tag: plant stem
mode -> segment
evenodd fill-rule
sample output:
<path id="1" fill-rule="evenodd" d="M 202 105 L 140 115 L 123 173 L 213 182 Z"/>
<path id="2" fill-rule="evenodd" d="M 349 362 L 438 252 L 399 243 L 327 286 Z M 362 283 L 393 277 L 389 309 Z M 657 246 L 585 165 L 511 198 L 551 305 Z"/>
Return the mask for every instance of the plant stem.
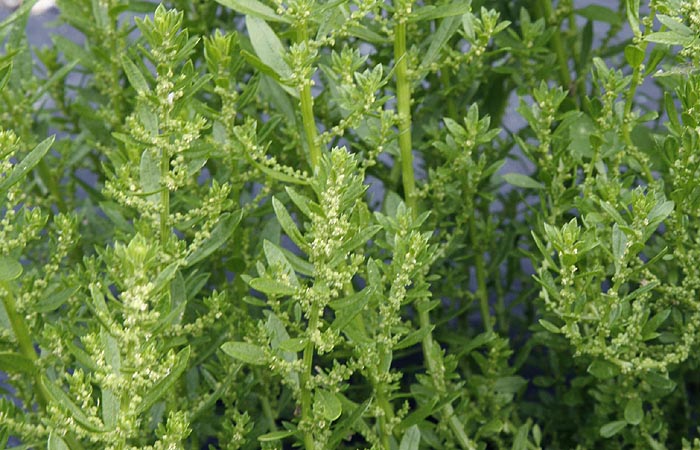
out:
<path id="1" fill-rule="evenodd" d="M 571 87 L 571 78 L 568 66 L 568 60 L 563 42 L 562 43 L 560 28 L 560 24 L 556 24 L 558 28 L 552 37 L 552 44 L 557 56 L 558 67 L 560 74 L 560 81 L 562 86 L 568 91 Z M 554 14 L 551 0 L 540 0 L 539 2 L 545 21 L 546 25 L 553 25 L 552 21 Z"/>
<path id="2" fill-rule="evenodd" d="M 485 331 L 493 331 L 493 323 L 491 319 L 490 311 L 486 286 L 486 272 L 483 254 L 480 247 L 477 243 L 480 239 L 476 229 L 476 221 L 472 212 L 469 219 L 469 225 L 471 232 L 472 245 L 475 247 L 475 265 L 477 281 L 477 286 L 476 295 L 479 301 L 480 308 Z"/>
<path id="3" fill-rule="evenodd" d="M 406 21 L 404 17 L 399 17 L 394 33 L 394 56 L 396 63 L 396 83 L 397 105 L 399 120 L 399 143 L 401 159 L 402 179 L 404 191 L 404 200 L 415 216 L 417 212 L 416 207 L 415 182 L 413 164 L 411 129 L 411 98 L 410 83 L 408 79 L 408 64 L 406 52 Z"/>
<path id="4" fill-rule="evenodd" d="M 312 414 L 312 399 L 310 386 L 313 361 L 314 347 L 314 343 L 309 339 L 303 352 L 303 369 L 300 375 L 300 380 L 302 415 L 301 419 L 307 428 L 313 419 Z M 319 313 L 319 309 L 318 305 L 314 303 L 311 307 L 309 318 L 308 328 L 309 332 L 318 329 Z M 304 431 L 304 445 L 307 450 L 315 450 L 315 443 L 313 435 L 308 429 Z"/>
<path id="5" fill-rule="evenodd" d="M 171 234 L 169 226 L 170 213 L 169 208 L 169 190 L 165 181 L 169 173 L 170 166 L 170 161 L 169 156 L 165 148 L 161 148 L 161 171 L 160 176 L 161 180 L 160 207 L 161 205 L 160 220 L 160 234 L 161 246 L 163 250 L 167 251 L 170 235 Z"/>
<path id="6" fill-rule="evenodd" d="M 318 139 L 317 131 L 313 109 L 314 102 L 311 90 L 311 86 L 312 80 L 303 80 L 303 85 L 300 90 L 300 102 L 302 117 L 302 121 L 309 151 L 310 164 L 312 171 L 316 169 L 320 162 L 321 154 Z M 297 27 L 297 42 L 308 42 L 308 31 L 304 22 Z"/>

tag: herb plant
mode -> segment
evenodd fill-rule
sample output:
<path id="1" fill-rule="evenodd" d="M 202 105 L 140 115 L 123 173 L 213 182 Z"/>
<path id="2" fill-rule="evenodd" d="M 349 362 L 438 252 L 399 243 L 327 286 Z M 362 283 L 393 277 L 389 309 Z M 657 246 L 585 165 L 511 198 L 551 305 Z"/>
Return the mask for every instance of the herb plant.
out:
<path id="1" fill-rule="evenodd" d="M 564 0 L 434 0 L 261 0 L 173 1 L 161 5 L 135 0 L 59 0 L 60 20 L 81 34 L 79 42 L 54 33 L 50 47 L 29 47 L 26 26 L 33 2 L 26 2 L 0 24 L 0 372 L 0 447 L 66 449 L 366 448 L 388 450 L 449 449 L 698 449 L 700 300 L 700 4 L 693 0 L 626 0 L 612 7 Z"/>

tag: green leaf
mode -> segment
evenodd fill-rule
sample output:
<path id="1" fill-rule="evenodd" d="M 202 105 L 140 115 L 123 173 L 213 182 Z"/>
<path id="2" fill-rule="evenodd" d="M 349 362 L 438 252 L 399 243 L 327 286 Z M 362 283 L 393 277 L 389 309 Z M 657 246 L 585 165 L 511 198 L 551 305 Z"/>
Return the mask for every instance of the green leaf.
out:
<path id="1" fill-rule="evenodd" d="M 45 313 L 53 311 L 57 309 L 61 306 L 80 289 L 77 287 L 73 287 L 54 292 L 40 300 L 34 305 L 33 309 L 39 313 Z"/>
<path id="2" fill-rule="evenodd" d="M 225 343 L 221 346 L 222 351 L 228 355 L 247 364 L 256 365 L 262 365 L 266 363 L 265 353 L 262 347 L 245 342 L 232 341 Z"/>
<path id="3" fill-rule="evenodd" d="M 76 405 L 63 390 L 63 389 L 43 375 L 41 377 L 41 384 L 49 400 L 61 409 L 68 413 L 72 419 L 85 429 L 92 432 L 101 433 L 107 431 L 100 425 L 94 424 L 81 408 Z"/>
<path id="4" fill-rule="evenodd" d="M 471 11 L 471 0 L 462 0 L 460 1 L 452 1 L 440 6 L 429 5 L 418 8 L 409 16 L 408 21 L 411 22 L 424 21 L 456 16 L 461 16 Z"/>
<path id="5" fill-rule="evenodd" d="M 272 202 L 273 209 L 280 225 L 289 238 L 302 250 L 306 249 L 308 246 L 303 236 L 287 210 L 281 202 L 277 198 L 273 197 Z"/>
<path id="6" fill-rule="evenodd" d="M 145 149 L 142 154 L 140 164 L 140 176 L 141 188 L 144 194 L 148 194 L 146 198 L 157 205 L 160 204 L 160 195 L 157 193 L 166 187 L 161 185 L 160 174 L 161 176 L 160 164 L 152 149 Z"/>
<path id="7" fill-rule="evenodd" d="M 620 432 L 620 431 L 626 427 L 627 422 L 623 421 L 615 421 L 607 423 L 600 428 L 600 435 L 605 438 L 609 438 Z"/>
<path id="8" fill-rule="evenodd" d="M 272 28 L 263 19 L 248 15 L 245 20 L 246 26 L 250 37 L 251 43 L 257 55 L 263 63 L 272 69 L 278 75 L 281 80 L 286 80 L 291 78 L 292 74 L 291 70 L 283 58 L 285 51 L 285 47 L 280 40 Z"/>
<path id="9" fill-rule="evenodd" d="M 601 380 L 609 379 L 619 374 L 619 368 L 615 365 L 607 361 L 601 360 L 594 360 L 589 366 L 587 370 L 590 374 L 597 378 Z"/>
<path id="10" fill-rule="evenodd" d="M 69 448 L 62 438 L 54 431 L 52 431 L 49 436 L 47 446 L 47 450 L 70 450 Z"/>
<path id="11" fill-rule="evenodd" d="M 279 342 L 279 348 L 286 351 L 291 352 L 298 352 L 302 351 L 305 347 L 307 343 L 307 339 L 303 338 L 290 338 Z"/>
<path id="12" fill-rule="evenodd" d="M 222 246 L 230 237 L 239 223 L 242 217 L 242 211 L 231 214 L 227 213 L 222 215 L 217 225 L 212 231 L 209 237 L 194 251 L 185 259 L 185 266 L 189 267 L 204 259 Z"/>
<path id="13" fill-rule="evenodd" d="M 0 90 L 4 89 L 4 88 L 7 84 L 10 78 L 12 71 L 13 64 L 10 62 L 0 66 Z"/>
<path id="14" fill-rule="evenodd" d="M 418 450 L 420 445 L 421 437 L 421 433 L 417 425 L 413 425 L 407 429 L 402 438 L 400 443 L 399 450 Z"/>
<path id="15" fill-rule="evenodd" d="M 175 362 L 169 373 L 161 379 L 149 390 L 136 410 L 136 414 L 141 414 L 149 409 L 167 393 L 171 390 L 173 386 L 178 380 L 187 367 L 190 354 L 190 348 L 188 345 L 178 353 L 175 358 Z"/>
<path id="16" fill-rule="evenodd" d="M 24 374 L 33 375 L 36 370 L 36 366 L 32 360 L 18 353 L 12 352 L 0 352 L 0 372 L 19 374 L 23 373 Z"/>
<path id="17" fill-rule="evenodd" d="M 635 36 L 639 34 L 640 32 L 639 12 L 640 0 L 625 0 L 626 13 L 628 21 L 630 25 L 632 31 Z"/>
<path id="18" fill-rule="evenodd" d="M 282 249 L 268 240 L 264 240 L 263 245 L 263 249 L 269 266 L 275 268 L 277 272 L 276 275 L 284 275 L 286 278 L 286 284 L 295 287 L 299 287 L 299 282 L 293 268 Z"/>
<path id="19" fill-rule="evenodd" d="M 23 266 L 19 262 L 12 258 L 6 257 L 0 257 L 0 282 L 15 280 L 22 274 L 23 270 Z"/>
<path id="20" fill-rule="evenodd" d="M 346 404 L 344 408 L 346 412 L 346 416 L 338 422 L 334 428 L 331 438 L 329 439 L 327 448 L 332 449 L 339 448 L 340 442 L 347 437 L 355 425 L 360 420 L 371 404 L 373 399 L 370 397 L 363 403 L 354 407 L 351 414 L 347 415 L 349 401 L 346 400 Z"/>
<path id="21" fill-rule="evenodd" d="M 314 408 L 321 416 L 330 421 L 334 421 L 338 419 L 342 412 L 342 407 L 341 403 L 335 394 L 323 389 L 317 389 L 314 396 Z"/>
<path id="22" fill-rule="evenodd" d="M 642 400 L 638 397 L 634 397 L 628 401 L 624 411 L 624 416 L 627 423 L 631 425 L 639 425 L 643 419 L 644 415 Z"/>
<path id="23" fill-rule="evenodd" d="M 506 376 L 496 379 L 494 386 L 494 390 L 498 392 L 515 394 L 528 384 L 528 381 L 522 377 L 518 376 Z"/>
<path id="24" fill-rule="evenodd" d="M 393 347 L 394 350 L 398 350 L 410 347 L 422 341 L 426 336 L 432 332 L 435 327 L 434 324 L 426 327 L 422 327 L 410 333 L 406 336 Z"/>
<path id="25" fill-rule="evenodd" d="M 622 22 L 617 12 L 609 8 L 599 5 L 592 4 L 575 10 L 575 14 L 593 21 L 604 22 L 613 25 L 618 25 Z"/>
<path id="26" fill-rule="evenodd" d="M 641 332 L 643 341 L 654 339 L 660 335 L 656 330 L 658 329 L 669 316 L 671 312 L 671 309 L 666 309 L 655 315 L 644 324 Z"/>
<path id="27" fill-rule="evenodd" d="M 543 189 L 545 186 L 541 183 L 537 181 L 526 175 L 517 173 L 509 173 L 502 176 L 505 181 L 509 184 L 518 187 L 524 188 L 539 189 Z"/>
<path id="28" fill-rule="evenodd" d="M 284 295 L 292 295 L 297 292 L 297 288 L 281 282 L 267 278 L 255 278 L 247 282 L 254 289 L 267 295 L 277 296 Z"/>
<path id="29" fill-rule="evenodd" d="M 255 17 L 259 19 L 275 22 L 290 23 L 292 22 L 286 17 L 280 16 L 271 8 L 264 4 L 263 4 L 256 0 L 215 0 L 219 3 L 224 6 L 234 10 L 240 13 Z"/>
<path id="30" fill-rule="evenodd" d="M 0 196 L 3 196 L 6 191 L 12 186 L 24 178 L 26 174 L 34 168 L 46 154 L 54 143 L 55 136 L 51 136 L 40 143 L 21 161 L 16 165 L 7 177 L 0 184 Z"/>
<path id="31" fill-rule="evenodd" d="M 259 436 L 258 439 L 261 442 L 271 442 L 283 439 L 294 435 L 297 432 L 294 430 L 286 430 L 284 431 L 276 431 L 264 434 Z"/>
<path id="32" fill-rule="evenodd" d="M 129 82 L 134 88 L 138 93 L 147 93 L 151 90 L 145 78 L 136 64 L 129 59 L 126 55 L 122 55 L 121 60 L 122 66 Z"/>
<path id="33" fill-rule="evenodd" d="M 625 259 L 626 246 L 627 242 L 627 236 L 620 228 L 617 223 L 613 225 L 612 234 L 612 249 L 616 273 L 620 273 L 619 272 Z"/>
<path id="34" fill-rule="evenodd" d="M 556 334 L 560 334 L 561 332 L 561 328 L 544 319 L 539 319 L 539 322 L 543 327 L 544 328 L 552 333 Z"/>
<path id="35" fill-rule="evenodd" d="M 645 55 L 644 51 L 635 45 L 629 45 L 625 47 L 624 53 L 626 60 L 630 67 L 635 68 L 639 67 L 644 61 Z"/>

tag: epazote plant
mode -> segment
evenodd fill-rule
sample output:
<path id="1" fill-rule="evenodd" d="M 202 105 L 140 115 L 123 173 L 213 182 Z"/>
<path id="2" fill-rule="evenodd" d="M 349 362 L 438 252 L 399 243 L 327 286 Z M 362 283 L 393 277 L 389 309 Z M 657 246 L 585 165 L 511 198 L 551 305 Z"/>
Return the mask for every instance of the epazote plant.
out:
<path id="1" fill-rule="evenodd" d="M 60 20 L 83 35 L 79 43 L 56 33 L 50 46 L 38 50 L 27 45 L 28 1 L 0 24 L 0 325 L 0 447 L 63 449 L 191 448 L 422 449 L 700 448 L 698 431 L 700 300 L 700 109 L 700 4 L 691 0 L 627 0 L 614 6 L 550 0 L 492 1 L 255 0 L 177 1 L 162 5 L 132 0 L 59 0 Z"/>

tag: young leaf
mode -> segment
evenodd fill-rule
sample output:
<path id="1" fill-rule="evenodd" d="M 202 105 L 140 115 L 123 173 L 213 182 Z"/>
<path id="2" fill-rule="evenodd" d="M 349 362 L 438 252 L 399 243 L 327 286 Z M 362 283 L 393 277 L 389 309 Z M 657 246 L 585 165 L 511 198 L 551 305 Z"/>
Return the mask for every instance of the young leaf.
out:
<path id="1" fill-rule="evenodd" d="M 292 71 L 284 60 L 283 56 L 285 52 L 285 48 L 279 38 L 271 27 L 263 19 L 248 15 L 245 20 L 246 25 L 254 50 L 262 62 L 273 70 L 281 80 L 291 79 Z"/>
<path id="2" fill-rule="evenodd" d="M 418 450 L 420 445 L 421 437 L 421 433 L 417 425 L 414 425 L 407 429 L 402 438 L 399 448 L 399 450 Z"/>
<path id="3" fill-rule="evenodd" d="M 330 421 L 334 421 L 338 419 L 342 412 L 342 406 L 335 394 L 323 389 L 317 389 L 314 398 L 314 408 L 321 416 Z"/>
<path id="4" fill-rule="evenodd" d="M 62 438 L 54 431 L 52 431 L 49 436 L 47 446 L 47 450 L 70 450 L 69 448 Z"/>
<path id="5" fill-rule="evenodd" d="M 621 420 L 617 421 L 610 422 L 604 425 L 600 429 L 600 435 L 605 438 L 609 438 L 620 432 L 620 431 L 626 427 L 627 422 Z"/>
<path id="6" fill-rule="evenodd" d="M 123 68 L 129 82 L 134 88 L 137 92 L 142 93 L 146 93 L 150 91 L 150 88 L 145 78 L 136 64 L 129 59 L 126 55 L 122 55 L 121 60 Z"/>
<path id="7" fill-rule="evenodd" d="M 624 416 L 627 423 L 631 425 L 639 425 L 643 419 L 644 415 L 642 400 L 638 397 L 634 397 L 628 401 L 624 411 Z"/>
<path id="8" fill-rule="evenodd" d="M 261 442 L 271 442 L 281 440 L 288 437 L 293 436 L 297 432 L 294 430 L 284 430 L 286 431 L 279 430 L 281 431 L 276 431 L 264 434 L 259 436 L 258 439 Z"/>
<path id="9" fill-rule="evenodd" d="M 220 4 L 241 13 L 261 19 L 273 22 L 291 23 L 291 21 L 286 17 L 278 15 L 273 9 L 262 3 L 256 0 L 215 0 Z"/>
<path id="10" fill-rule="evenodd" d="M 19 262 L 12 258 L 6 257 L 0 257 L 0 282 L 10 281 L 16 279 L 21 275 L 23 271 L 23 267 Z"/>
<path id="11" fill-rule="evenodd" d="M 33 375 L 36 369 L 34 362 L 30 359 L 18 353 L 12 352 L 0 352 L 0 372 L 18 374 L 23 373 L 29 375 Z"/>
<path id="12" fill-rule="evenodd" d="M 201 246 L 191 253 L 185 260 L 185 265 L 189 267 L 203 260 L 223 245 L 230 237 L 242 218 L 242 210 L 232 214 L 227 213 L 221 216 L 217 225 L 212 231 L 209 237 L 203 242 Z"/>
<path id="13" fill-rule="evenodd" d="M 55 136 L 51 136 L 40 143 L 21 161 L 16 165 L 10 173 L 0 184 L 0 197 L 4 195 L 7 190 L 16 183 L 23 179 L 26 174 L 35 167 L 46 154 L 54 143 Z"/>
<path id="14" fill-rule="evenodd" d="M 190 354 L 190 347 L 188 346 L 179 352 L 176 356 L 175 362 L 169 373 L 157 382 L 147 393 L 136 410 L 138 414 L 145 412 L 159 400 L 164 395 L 171 390 L 173 386 L 178 380 L 187 367 Z"/>
<path id="15" fill-rule="evenodd" d="M 244 342 L 227 342 L 221 346 L 222 351 L 228 355 L 245 363 L 253 365 L 263 365 L 266 361 L 264 350 L 259 346 Z"/>
<path id="16" fill-rule="evenodd" d="M 537 181 L 526 175 L 517 173 L 509 173 L 502 176 L 505 181 L 509 184 L 518 187 L 524 188 L 539 189 L 543 189 L 545 186 L 541 183 Z"/>
<path id="17" fill-rule="evenodd" d="M 303 250 L 308 247 L 308 246 L 292 217 L 282 203 L 273 196 L 272 201 L 273 209 L 282 228 L 289 237 L 299 248 Z"/>
<path id="18" fill-rule="evenodd" d="M 82 409 L 75 404 L 63 390 L 63 389 L 43 375 L 42 374 L 41 379 L 42 387 L 48 398 L 51 401 L 58 407 L 68 413 L 73 420 L 88 431 L 99 433 L 107 431 L 103 427 L 92 422 L 88 416 L 84 413 Z"/>

